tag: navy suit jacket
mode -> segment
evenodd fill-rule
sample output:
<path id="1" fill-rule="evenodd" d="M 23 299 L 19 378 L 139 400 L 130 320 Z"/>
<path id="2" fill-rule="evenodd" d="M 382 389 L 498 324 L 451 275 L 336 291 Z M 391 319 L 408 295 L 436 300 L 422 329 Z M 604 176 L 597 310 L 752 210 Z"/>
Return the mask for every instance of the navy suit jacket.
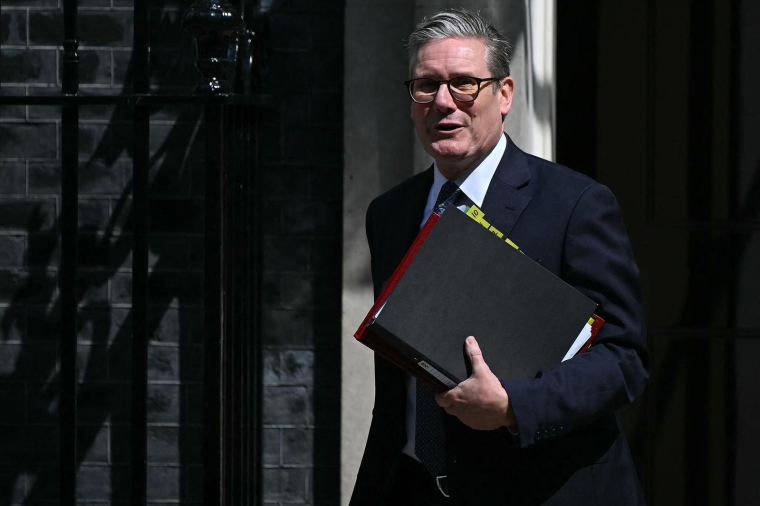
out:
<path id="1" fill-rule="evenodd" d="M 488 188 L 482 208 L 488 221 L 518 245 L 527 255 L 599 304 L 597 311 L 606 321 L 592 347 L 584 354 L 527 378 L 500 378 L 510 400 L 517 422 L 518 436 L 511 436 L 506 430 L 478 431 L 471 429 L 452 416 L 446 416 L 447 458 L 451 490 L 473 505 L 507 504 L 516 505 L 643 505 L 641 489 L 616 413 L 643 391 L 649 367 L 638 274 L 619 207 L 609 189 L 587 177 L 556 164 L 524 153 L 509 138 L 507 149 Z M 375 359 L 375 401 L 372 423 L 351 504 L 378 504 L 392 482 L 393 468 L 405 442 L 405 374 L 377 355 Z M 397 266 L 417 234 L 433 176 L 431 167 L 375 199 L 369 206 L 366 224 L 375 297 Z M 484 356 L 486 362 L 499 358 Z"/>

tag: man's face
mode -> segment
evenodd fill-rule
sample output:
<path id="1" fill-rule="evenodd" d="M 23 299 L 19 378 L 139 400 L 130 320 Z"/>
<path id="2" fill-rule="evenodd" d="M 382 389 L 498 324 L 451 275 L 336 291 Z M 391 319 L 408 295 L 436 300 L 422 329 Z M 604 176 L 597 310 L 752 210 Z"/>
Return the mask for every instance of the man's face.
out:
<path id="1" fill-rule="evenodd" d="M 412 102 L 411 115 L 419 139 L 425 151 L 435 159 L 442 174 L 449 179 L 455 179 L 481 162 L 490 152 L 499 140 L 503 128 L 502 117 L 510 110 L 514 84 L 512 78 L 506 78 L 501 85 L 497 82 L 482 83 L 480 93 L 474 102 L 459 102 L 453 99 L 446 85 L 441 85 L 433 102 L 426 104 Z M 412 74 L 412 78 L 424 77 L 439 80 L 446 80 L 459 76 L 469 76 L 481 78 L 493 77 L 487 67 L 485 60 L 485 46 L 480 40 L 472 38 L 448 38 L 428 42 L 419 50 Z M 493 86 L 498 87 L 498 92 L 493 94 Z"/>

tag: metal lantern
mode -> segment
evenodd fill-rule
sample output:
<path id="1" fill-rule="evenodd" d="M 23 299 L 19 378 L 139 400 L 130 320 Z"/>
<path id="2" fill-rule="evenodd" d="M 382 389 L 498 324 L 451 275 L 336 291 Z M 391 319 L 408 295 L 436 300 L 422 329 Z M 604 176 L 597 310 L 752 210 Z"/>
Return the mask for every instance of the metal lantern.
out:
<path id="1" fill-rule="evenodd" d="M 224 74 L 229 62 L 230 37 L 242 27 L 241 16 L 225 0 L 197 0 L 185 14 L 182 21 L 183 28 L 192 32 L 195 38 L 198 58 L 196 65 L 202 74 L 202 78 L 195 89 L 195 94 L 217 94 L 229 92 L 229 87 L 224 78 Z"/>

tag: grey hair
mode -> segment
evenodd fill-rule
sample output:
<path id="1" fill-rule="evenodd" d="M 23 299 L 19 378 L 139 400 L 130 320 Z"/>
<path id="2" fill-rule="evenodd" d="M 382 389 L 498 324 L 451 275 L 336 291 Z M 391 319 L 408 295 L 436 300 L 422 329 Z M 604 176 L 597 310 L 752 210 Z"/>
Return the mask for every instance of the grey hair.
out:
<path id="1" fill-rule="evenodd" d="M 430 41 L 452 37 L 471 38 L 481 39 L 485 46 L 485 56 L 486 64 L 493 77 L 510 75 L 510 65 L 513 47 L 511 43 L 490 22 L 478 12 L 473 12 L 463 8 L 447 9 L 429 17 L 424 17 L 411 34 L 408 40 L 407 46 L 409 53 L 409 72 L 411 77 L 419 50 Z"/>

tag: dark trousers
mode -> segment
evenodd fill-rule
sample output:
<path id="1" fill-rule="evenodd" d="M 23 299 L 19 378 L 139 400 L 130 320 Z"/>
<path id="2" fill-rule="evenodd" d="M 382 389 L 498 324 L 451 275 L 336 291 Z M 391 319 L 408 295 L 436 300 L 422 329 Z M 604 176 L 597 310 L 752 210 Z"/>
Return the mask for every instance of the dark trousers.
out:
<path id="1" fill-rule="evenodd" d="M 421 463 L 402 452 L 396 460 L 385 488 L 385 496 L 383 504 L 390 506 L 403 506 L 407 505 L 414 506 L 453 506 L 461 504 L 455 497 L 446 498 L 439 489 L 435 478 L 431 476 Z M 445 492 L 449 493 L 446 483 L 442 483 Z"/>

